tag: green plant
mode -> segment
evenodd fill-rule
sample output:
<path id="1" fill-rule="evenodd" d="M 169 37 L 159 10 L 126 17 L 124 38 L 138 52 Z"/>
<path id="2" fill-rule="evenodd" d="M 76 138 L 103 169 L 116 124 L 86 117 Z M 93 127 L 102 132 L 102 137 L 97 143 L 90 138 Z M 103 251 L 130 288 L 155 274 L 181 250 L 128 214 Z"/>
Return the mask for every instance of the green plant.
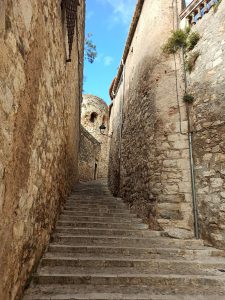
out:
<path id="1" fill-rule="evenodd" d="M 186 70 L 190 73 L 193 71 L 196 61 L 200 55 L 200 52 L 198 51 L 194 51 L 196 52 L 191 53 L 187 58 L 185 62 L 185 66 Z"/>
<path id="2" fill-rule="evenodd" d="M 218 3 L 215 4 L 214 2 L 213 10 L 214 8 L 214 13 L 216 13 L 220 4 L 221 4 L 222 0 L 219 0 Z"/>
<path id="3" fill-rule="evenodd" d="M 96 57 L 97 57 L 97 53 L 96 46 L 93 42 L 91 38 L 92 36 L 92 35 L 90 32 L 85 39 L 84 55 L 85 59 L 86 59 L 91 63 L 93 63 Z"/>
<path id="4" fill-rule="evenodd" d="M 171 36 L 168 40 L 167 43 L 164 44 L 163 49 L 162 47 L 164 53 L 169 54 L 173 54 L 177 52 L 177 51 L 183 47 L 186 47 L 187 39 L 187 33 L 181 29 L 179 29 L 175 31 L 172 31 L 172 35 Z"/>
<path id="5" fill-rule="evenodd" d="M 176 53 L 179 49 L 183 48 L 185 52 L 192 50 L 198 42 L 200 38 L 200 34 L 199 33 L 195 31 L 190 33 L 191 29 L 189 25 L 188 27 L 185 28 L 185 30 L 179 29 L 175 31 L 172 31 L 172 34 L 162 48 L 163 52 L 167 54 L 172 54 Z"/>
<path id="6" fill-rule="evenodd" d="M 189 51 L 193 49 L 196 45 L 200 39 L 200 34 L 198 32 L 194 31 L 195 32 L 190 33 L 187 38 L 187 50 Z"/>
<path id="7" fill-rule="evenodd" d="M 186 93 L 183 97 L 184 102 L 191 103 L 194 101 L 194 96 L 190 94 Z"/>

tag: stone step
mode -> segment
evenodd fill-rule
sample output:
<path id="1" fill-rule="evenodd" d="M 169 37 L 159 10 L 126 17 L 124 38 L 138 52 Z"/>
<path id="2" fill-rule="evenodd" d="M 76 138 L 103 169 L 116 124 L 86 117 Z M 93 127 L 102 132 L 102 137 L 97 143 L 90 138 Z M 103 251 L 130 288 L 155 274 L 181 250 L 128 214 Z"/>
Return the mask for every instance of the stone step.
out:
<path id="1" fill-rule="evenodd" d="M 102 208 L 89 208 L 91 207 L 83 208 L 79 207 L 81 206 L 75 207 L 77 206 L 72 207 L 66 206 L 64 207 L 64 211 L 76 212 L 80 212 L 87 213 L 85 212 L 98 213 L 104 213 L 117 214 L 121 214 L 130 213 L 130 210 L 128 208 L 112 209 L 106 207 Z"/>
<path id="2" fill-rule="evenodd" d="M 93 204 L 89 204 L 79 203 L 69 202 L 67 201 L 65 205 L 66 210 L 68 208 L 72 210 L 75 209 L 79 208 L 82 209 L 86 209 L 90 210 L 95 209 L 128 209 L 128 207 L 127 205 L 123 203 L 113 204 L 98 204 L 100 205 Z"/>
<path id="3" fill-rule="evenodd" d="M 116 286 L 112 287 L 103 285 L 99 286 L 81 285 L 73 286 L 75 285 L 56 285 L 39 285 L 30 289 L 25 296 L 23 300 L 224 300 L 224 288 L 212 287 L 207 289 L 207 287 L 199 287 L 197 292 L 194 291 L 185 286 L 180 286 L 178 290 L 168 287 L 163 287 L 159 290 L 144 286 Z"/>
<path id="4" fill-rule="evenodd" d="M 148 272 L 145 268 L 141 270 L 129 268 L 103 268 L 93 269 L 89 268 L 55 267 L 42 267 L 33 278 L 33 284 L 80 284 L 103 285 L 128 285 L 153 285 L 156 287 L 166 285 L 174 288 L 180 285 L 186 285 L 193 288 L 197 286 L 206 285 L 210 287 L 215 286 L 220 287 L 224 287 L 225 275 L 219 271 L 209 270 L 205 271 L 205 270 L 192 269 L 186 272 L 184 268 L 172 271 L 155 269 Z"/>
<path id="5" fill-rule="evenodd" d="M 58 221 L 57 224 L 57 226 L 67 227 L 80 228 L 103 228 L 107 229 L 108 228 L 121 229 L 125 230 L 126 229 L 134 229 L 139 230 L 148 229 L 148 225 L 147 224 L 139 223 L 134 224 L 130 223 L 112 223 L 94 222 L 85 222 L 67 221 Z"/>
<path id="6" fill-rule="evenodd" d="M 113 258 L 93 256 L 94 257 L 81 258 L 58 256 L 52 257 L 44 256 L 41 262 L 41 268 L 46 266 L 51 267 L 61 266 L 59 267 L 67 267 L 88 268 L 86 267 L 94 268 L 98 268 L 98 270 L 105 268 L 131 268 L 140 269 L 145 271 L 149 270 L 155 274 L 162 272 L 163 273 L 189 274 L 193 274 L 196 272 L 202 272 L 204 273 L 214 271 L 219 274 L 222 272 L 218 270 L 225 270 L 225 261 L 221 262 L 213 258 L 205 260 L 206 259 L 198 260 L 190 260 L 186 261 L 177 259 L 147 259 L 123 257 Z M 214 272 L 212 272 L 213 276 Z"/>
<path id="7" fill-rule="evenodd" d="M 119 229 L 103 229 L 97 228 L 99 229 L 93 228 L 77 228 L 61 227 L 57 226 L 54 232 L 57 233 L 61 233 L 79 235 L 84 236 L 82 235 L 102 236 L 124 236 L 149 237 L 158 237 L 163 235 L 163 232 L 146 230 L 131 230 L 125 229 L 127 230 Z"/>
<path id="8" fill-rule="evenodd" d="M 61 214 L 59 220 L 60 221 L 70 221 L 89 222 L 96 222 L 117 223 L 128 223 L 133 224 L 142 222 L 141 221 L 141 219 L 136 218 L 129 216 L 120 217 L 118 216 L 114 217 L 106 216 L 87 216 L 85 215 L 81 216 L 77 216 L 71 215 Z"/>
<path id="9" fill-rule="evenodd" d="M 76 210 L 72 211 L 67 210 L 63 210 L 62 213 L 64 215 L 81 216 L 85 216 L 108 217 L 120 217 L 118 218 L 125 217 L 136 217 L 136 214 L 133 214 L 128 211 L 120 212 L 116 212 L 114 213 L 105 211 L 94 211 L 96 212 L 88 211 L 80 211 Z"/>
<path id="10" fill-rule="evenodd" d="M 79 244 L 88 245 L 115 245 L 123 247 L 129 246 L 154 247 L 174 247 L 185 248 L 190 249 L 194 247 L 199 247 L 199 249 L 203 248 L 202 242 L 198 240 L 178 240 L 170 238 L 161 238 L 157 237 L 151 238 L 133 237 L 111 236 L 94 236 L 88 235 L 80 236 L 69 234 L 54 234 L 53 238 L 54 243 L 64 244 L 69 245 L 75 245 Z"/>
<path id="11" fill-rule="evenodd" d="M 98 254 L 102 256 L 107 254 L 107 257 L 115 257 L 115 255 L 121 257 L 121 254 L 124 258 L 126 256 L 130 257 L 139 258 L 141 257 L 150 259 L 159 258 L 167 258 L 190 259 L 196 259 L 200 258 L 213 257 L 217 256 L 217 260 L 220 261 L 220 257 L 223 261 L 225 255 L 223 251 L 205 247 L 200 249 L 192 249 L 168 248 L 162 248 L 152 247 L 148 248 L 128 247 L 123 247 L 111 245 L 109 246 L 88 246 L 76 245 L 72 246 L 68 245 L 64 245 L 50 244 L 48 248 L 48 255 L 56 255 L 57 252 L 59 256 L 65 255 L 74 257 L 76 256 L 81 257 L 87 257 Z"/>

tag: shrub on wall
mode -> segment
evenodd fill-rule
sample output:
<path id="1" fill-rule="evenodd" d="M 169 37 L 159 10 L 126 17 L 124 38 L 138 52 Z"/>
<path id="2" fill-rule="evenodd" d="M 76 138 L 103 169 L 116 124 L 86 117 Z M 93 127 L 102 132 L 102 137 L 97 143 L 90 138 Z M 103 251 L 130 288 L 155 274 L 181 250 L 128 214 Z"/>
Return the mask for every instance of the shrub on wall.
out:
<path id="1" fill-rule="evenodd" d="M 193 71 L 196 61 L 198 58 L 200 54 L 200 52 L 198 51 L 194 51 L 196 52 L 191 53 L 187 58 L 185 62 L 185 66 L 186 70 L 190 73 Z"/>
<path id="2" fill-rule="evenodd" d="M 200 38 L 200 34 L 199 33 L 195 31 L 190 33 L 190 27 L 187 27 L 185 30 L 179 29 L 175 31 L 172 31 L 172 34 L 162 48 L 163 52 L 166 54 L 173 54 L 177 52 L 178 50 L 183 48 L 185 52 L 192 50 L 196 45 L 198 42 Z"/>

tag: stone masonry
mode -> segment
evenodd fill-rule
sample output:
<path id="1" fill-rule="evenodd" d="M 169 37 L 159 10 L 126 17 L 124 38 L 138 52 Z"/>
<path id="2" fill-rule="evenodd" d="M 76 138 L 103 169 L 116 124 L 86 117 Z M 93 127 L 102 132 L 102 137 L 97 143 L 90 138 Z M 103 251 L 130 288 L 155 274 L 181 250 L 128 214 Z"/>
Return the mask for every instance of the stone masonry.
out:
<path id="1" fill-rule="evenodd" d="M 202 240 L 184 240 L 165 237 L 163 232 L 150 230 L 136 215 L 130 212 L 128 206 L 119 198 L 112 197 L 105 184 L 98 181 L 74 185 L 74 191 L 68 199 L 60 216 L 48 247 L 36 271 L 33 275 L 30 286 L 25 292 L 23 300 L 61 300 L 71 299 L 82 300 L 86 299 L 93 300 L 207 300 L 224 300 L 225 294 L 225 278 L 224 274 L 225 262 L 224 251 L 204 246 Z"/>
<path id="2" fill-rule="evenodd" d="M 109 113 L 107 104 L 100 98 L 96 96 L 87 94 L 89 95 L 83 95 L 83 99 L 81 113 L 81 123 L 84 128 L 100 143 L 101 147 L 99 155 L 99 159 L 97 167 L 97 178 L 108 178 L 108 152 L 109 154 L 108 147 L 109 139 L 108 135 L 109 125 Z M 106 128 L 102 135 L 99 128 L 103 123 Z"/>
<path id="3" fill-rule="evenodd" d="M 160 228 L 165 230 L 169 235 L 177 237 L 193 237 L 192 205 L 187 126 L 186 108 L 182 100 L 183 94 L 183 88 L 181 82 L 182 74 L 179 56 L 164 56 L 161 48 L 169 36 L 172 29 L 177 27 L 176 6 L 171 6 L 171 1 L 154 0 L 152 1 L 139 1 L 137 6 L 123 58 L 125 65 L 120 77 L 116 79 L 117 84 L 114 88 L 115 97 L 113 101 L 113 105 L 110 123 L 110 130 L 113 134 L 110 150 L 110 160 L 109 181 L 112 192 L 121 196 L 128 202 L 131 208 L 153 228 Z M 138 15 L 140 16 L 135 28 L 133 28 Z M 180 4 L 178 10 L 182 9 Z"/>
<path id="4" fill-rule="evenodd" d="M 98 169 L 99 161 L 101 150 L 101 144 L 85 129 L 82 125 L 81 127 L 80 147 L 79 158 L 79 180 L 82 181 L 89 181 L 97 179 L 98 175 Z"/>
<path id="5" fill-rule="evenodd" d="M 202 236 L 210 242 L 220 247 L 224 248 L 225 244 L 225 1 L 223 0 L 215 13 L 213 9 L 193 26 L 193 30 L 197 31 L 201 34 L 201 39 L 196 47 L 192 52 L 199 51 L 200 55 L 196 62 L 194 70 L 188 76 L 188 90 L 195 98 L 192 108 L 192 126 L 194 142 L 193 146 L 196 172 L 196 184 L 200 223 L 200 228 Z"/>
<path id="6" fill-rule="evenodd" d="M 71 62 L 66 63 L 68 56 L 68 45 L 65 9 L 60 5 L 62 1 L 24 0 L 19 1 L 1 0 L 0 5 L 0 140 L 0 276 L 0 300 L 13 300 L 19 298 L 31 271 L 37 263 L 49 239 L 50 234 L 61 206 L 70 190 L 72 184 L 78 180 L 78 160 L 80 107 L 82 86 L 85 1 L 79 1 Z"/>

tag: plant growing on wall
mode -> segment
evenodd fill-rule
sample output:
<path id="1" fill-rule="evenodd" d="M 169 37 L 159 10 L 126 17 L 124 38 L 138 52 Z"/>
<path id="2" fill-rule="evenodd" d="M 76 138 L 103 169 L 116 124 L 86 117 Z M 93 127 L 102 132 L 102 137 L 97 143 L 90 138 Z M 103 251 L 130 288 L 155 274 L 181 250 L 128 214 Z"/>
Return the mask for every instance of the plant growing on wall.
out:
<path id="1" fill-rule="evenodd" d="M 174 54 L 180 49 L 184 49 L 185 52 L 192 50 L 196 45 L 198 42 L 200 38 L 200 34 L 197 32 L 190 32 L 190 27 L 187 27 L 185 30 L 179 29 L 175 31 L 172 31 L 172 34 L 164 45 L 162 49 L 164 53 L 169 54 Z"/>
<path id="2" fill-rule="evenodd" d="M 197 44 L 200 39 L 200 34 L 198 32 L 194 31 L 195 32 L 190 33 L 187 38 L 187 51 L 193 50 L 194 48 Z"/>
<path id="3" fill-rule="evenodd" d="M 194 96 L 190 94 L 186 93 L 185 94 L 183 97 L 184 102 L 191 103 L 194 101 Z"/>
<path id="4" fill-rule="evenodd" d="M 87 61 L 91 63 L 93 63 L 96 57 L 97 57 L 97 53 L 96 46 L 93 42 L 91 38 L 92 38 L 92 34 L 90 33 L 88 33 L 87 37 L 85 39 L 84 56 Z"/>
<path id="5" fill-rule="evenodd" d="M 222 0 L 218 0 L 218 2 L 216 3 L 214 3 L 214 13 L 216 13 L 220 4 L 221 4 Z"/>
<path id="6" fill-rule="evenodd" d="M 185 64 L 185 68 L 190 74 L 193 70 L 195 65 L 195 63 L 198 58 L 200 54 L 200 52 L 198 51 L 196 51 L 192 53 L 186 58 Z"/>
<path id="7" fill-rule="evenodd" d="M 172 54 L 176 53 L 179 49 L 184 48 L 186 47 L 187 43 L 187 33 L 181 29 L 179 29 L 175 31 L 172 31 L 172 34 L 170 38 L 169 36 L 168 42 L 164 44 L 163 48 L 163 52 L 167 54 Z"/>

